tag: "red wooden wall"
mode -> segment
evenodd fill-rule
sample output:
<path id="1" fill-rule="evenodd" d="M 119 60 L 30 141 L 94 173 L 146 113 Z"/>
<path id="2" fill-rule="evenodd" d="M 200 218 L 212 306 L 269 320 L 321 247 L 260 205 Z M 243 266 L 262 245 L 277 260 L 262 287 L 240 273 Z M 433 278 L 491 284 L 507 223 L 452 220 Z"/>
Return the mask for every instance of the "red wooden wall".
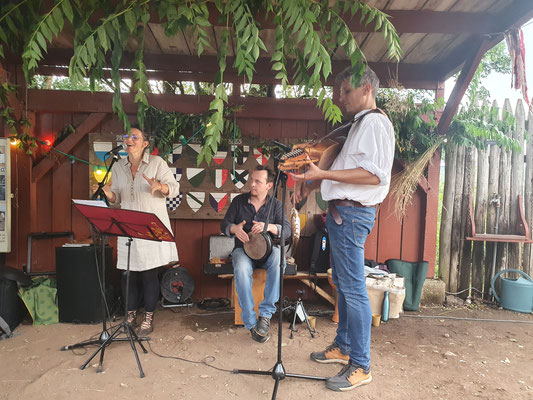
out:
<path id="1" fill-rule="evenodd" d="M 89 237 L 88 225 L 83 218 L 71 205 L 71 198 L 89 198 L 88 183 L 89 166 L 81 162 L 71 163 L 69 159 L 53 152 L 46 157 L 57 157 L 54 167 L 36 182 L 32 181 L 32 169 L 38 162 L 19 150 L 12 148 L 12 192 L 16 194 L 18 207 L 13 206 L 12 231 L 13 239 L 12 252 L 6 256 L 6 265 L 20 267 L 27 262 L 27 236 L 29 232 L 73 230 L 76 240 Z M 392 200 L 388 197 L 380 208 L 375 226 L 366 243 L 366 257 L 382 262 L 390 258 L 399 258 L 411 261 L 425 259 L 430 262 L 429 276 L 433 276 L 434 271 L 439 160 L 428 169 L 429 183 L 419 187 L 403 221 L 399 221 L 392 214 Z M 219 220 L 172 220 L 181 263 L 191 273 L 196 285 L 194 299 L 210 297 L 230 297 L 230 283 L 215 276 L 203 275 L 203 264 L 208 261 L 208 236 L 219 233 Z M 276 107 L 264 107 L 261 119 L 248 113 L 236 119 L 243 134 L 269 139 L 321 136 L 326 133 L 326 126 L 312 101 L 294 100 L 283 103 L 288 105 L 295 104 L 298 111 L 291 115 L 289 110 L 280 113 Z M 71 124 L 75 127 L 85 120 L 90 113 L 37 111 L 31 114 L 34 121 L 33 134 L 43 139 L 54 135 L 66 125 Z M 32 252 L 32 271 L 55 270 L 55 247 L 61 244 L 61 240 L 44 240 L 35 242 Z M 306 270 L 309 260 L 309 238 L 303 238 L 296 257 L 299 270 Z M 91 132 L 122 132 L 122 126 L 113 115 L 109 116 Z M 86 135 L 69 153 L 84 160 L 88 160 L 89 150 L 88 139 Z M 87 98 L 89 93 L 63 92 L 63 96 Z M 277 102 L 277 99 L 249 99 L 253 107 L 262 102 Z M 297 285 L 292 281 L 286 292 L 291 298 Z M 95 112 L 100 105 L 87 104 L 88 112 Z M 246 104 L 248 100 L 240 97 L 239 102 Z M 192 95 L 188 105 L 197 100 Z M 395 165 L 394 173 L 401 169 Z M 49 94 L 57 97 L 57 92 Z M 304 120 L 303 115 L 310 115 Z M 203 103 L 198 107 L 206 107 Z"/>

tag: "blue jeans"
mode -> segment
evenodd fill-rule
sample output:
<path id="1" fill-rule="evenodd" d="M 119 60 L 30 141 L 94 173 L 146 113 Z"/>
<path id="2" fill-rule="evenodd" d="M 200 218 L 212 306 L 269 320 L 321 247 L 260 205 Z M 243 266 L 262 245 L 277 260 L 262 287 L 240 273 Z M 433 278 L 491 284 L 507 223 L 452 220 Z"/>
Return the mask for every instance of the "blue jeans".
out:
<path id="1" fill-rule="evenodd" d="M 360 207 L 336 206 L 343 221 L 341 225 L 337 225 L 329 212 L 326 221 L 329 236 L 332 271 L 332 280 L 336 286 L 338 298 L 339 323 L 335 341 L 343 354 L 349 354 L 351 363 L 356 364 L 366 370 L 370 368 L 370 349 L 372 313 L 367 292 L 364 271 L 364 246 L 366 239 L 374 224 L 376 209 L 371 207 Z"/>
<path id="2" fill-rule="evenodd" d="M 272 251 L 267 260 L 261 266 L 254 266 L 251 260 L 245 253 L 243 248 L 235 248 L 232 253 L 232 260 L 234 271 L 235 286 L 237 291 L 239 304 L 242 310 L 241 317 L 244 324 L 245 328 L 249 330 L 255 326 L 257 322 L 257 315 L 254 309 L 254 300 L 252 292 L 253 272 L 253 268 L 261 268 L 267 270 L 267 275 L 264 292 L 264 298 L 259 307 L 259 316 L 264 317 L 271 318 L 276 310 L 275 304 L 278 300 L 280 295 L 279 290 L 280 266 L 280 247 L 274 245 Z"/>

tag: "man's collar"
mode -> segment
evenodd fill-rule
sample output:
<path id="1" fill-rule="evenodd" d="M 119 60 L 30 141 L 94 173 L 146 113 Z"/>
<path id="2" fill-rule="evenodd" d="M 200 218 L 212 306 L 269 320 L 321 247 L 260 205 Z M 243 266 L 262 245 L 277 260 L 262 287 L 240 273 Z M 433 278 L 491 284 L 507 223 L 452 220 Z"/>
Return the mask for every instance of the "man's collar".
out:
<path id="1" fill-rule="evenodd" d="M 363 110 L 362 110 L 356 114 L 354 115 L 353 120 L 354 121 L 358 118 L 363 114 L 368 111 L 372 109 L 365 109 Z"/>
<path id="2" fill-rule="evenodd" d="M 249 204 L 250 202 L 251 204 L 251 192 L 248 192 L 247 194 L 248 198 L 247 200 Z M 271 197 L 268 193 L 265 199 L 265 204 L 267 204 Z"/>

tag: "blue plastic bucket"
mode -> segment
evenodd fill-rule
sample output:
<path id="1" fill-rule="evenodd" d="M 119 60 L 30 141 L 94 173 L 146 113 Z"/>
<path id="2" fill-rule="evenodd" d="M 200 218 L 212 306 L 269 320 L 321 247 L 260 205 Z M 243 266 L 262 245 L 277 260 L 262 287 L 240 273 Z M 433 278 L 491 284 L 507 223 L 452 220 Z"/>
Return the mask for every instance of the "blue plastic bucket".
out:
<path id="1" fill-rule="evenodd" d="M 494 276 L 491 282 L 491 289 L 497 302 L 505 309 L 525 313 L 531 313 L 533 309 L 533 280 L 525 272 L 514 269 L 504 269 Z M 501 278 L 501 292 L 499 297 L 494 286 L 496 281 L 502 273 L 511 272 L 522 274 L 522 276 L 517 279 Z"/>

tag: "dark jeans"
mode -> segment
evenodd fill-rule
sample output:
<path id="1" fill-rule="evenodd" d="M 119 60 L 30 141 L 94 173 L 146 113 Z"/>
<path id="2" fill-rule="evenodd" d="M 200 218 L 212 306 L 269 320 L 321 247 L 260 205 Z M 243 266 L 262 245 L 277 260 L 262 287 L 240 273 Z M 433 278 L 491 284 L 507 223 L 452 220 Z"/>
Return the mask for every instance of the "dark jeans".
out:
<path id="1" fill-rule="evenodd" d="M 127 311 L 135 311 L 139 307 L 140 301 L 140 287 L 142 282 L 142 291 L 144 298 L 144 307 L 146 312 L 154 312 L 156 308 L 160 292 L 160 284 L 158 275 L 159 267 L 144 271 L 130 271 L 130 275 L 128 301 Z M 126 271 L 124 271 L 122 275 L 122 290 L 124 301 L 126 297 Z"/>

